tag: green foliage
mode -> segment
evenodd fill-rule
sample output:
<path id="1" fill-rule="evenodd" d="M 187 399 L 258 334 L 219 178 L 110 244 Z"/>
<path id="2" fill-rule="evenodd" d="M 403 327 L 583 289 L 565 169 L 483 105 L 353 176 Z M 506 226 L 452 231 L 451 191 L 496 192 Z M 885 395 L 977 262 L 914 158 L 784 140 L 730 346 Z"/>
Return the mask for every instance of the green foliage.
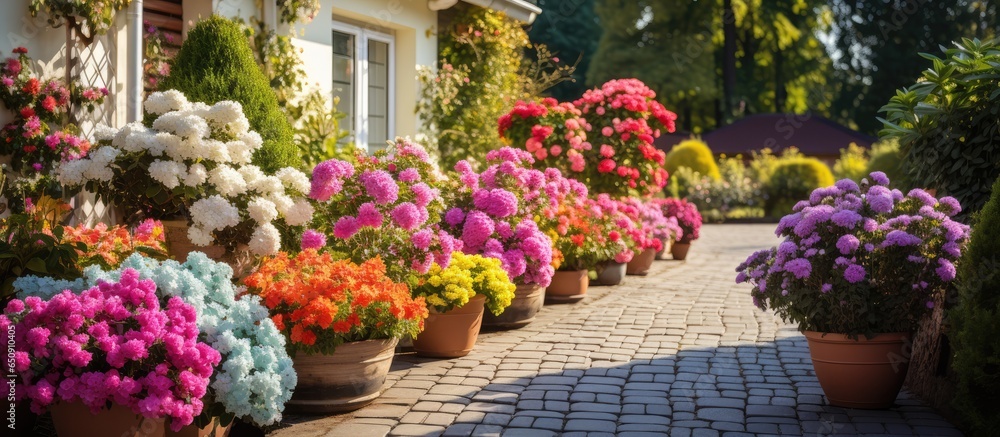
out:
<path id="1" fill-rule="evenodd" d="M 751 151 L 751 160 L 749 168 L 752 178 L 762 184 L 767 185 L 770 179 L 781 160 L 805 157 L 794 147 L 788 147 L 779 155 L 774 154 L 770 148 L 766 148 L 760 151 Z"/>
<path id="2" fill-rule="evenodd" d="M 594 9 L 594 0 L 540 0 L 536 3 L 543 11 L 532 25 L 529 36 L 533 44 L 545 44 L 555 56 L 566 62 L 577 62 L 577 68 L 572 74 L 572 81 L 561 82 L 546 92 L 560 101 L 571 101 L 580 97 L 588 88 L 585 78 L 590 62 L 602 33 L 602 29 Z"/>
<path id="3" fill-rule="evenodd" d="M 764 200 L 764 192 L 762 184 L 753 177 L 751 168 L 743 161 L 742 156 L 722 157 L 719 161 L 720 179 L 715 179 L 705 176 L 686 167 L 680 167 L 670 178 L 676 183 L 677 197 L 682 197 L 696 205 L 706 221 L 713 222 L 721 222 L 728 218 L 746 218 L 763 216 L 762 207 Z"/>
<path id="4" fill-rule="evenodd" d="M 0 305 L 5 304 L 13 295 L 13 282 L 21 276 L 30 275 L 44 276 L 59 279 L 74 279 L 82 274 L 78 254 L 88 248 L 81 242 L 73 243 L 63 242 L 63 227 L 59 225 L 65 209 L 62 203 L 46 196 L 37 200 L 36 205 L 32 210 L 22 214 L 14 214 L 0 221 L 0 298 Z"/>
<path id="5" fill-rule="evenodd" d="M 576 64 L 570 65 L 560 62 L 561 60 L 551 52 L 547 46 L 539 43 L 530 46 L 535 58 L 526 57 L 522 60 L 520 69 L 518 73 L 520 77 L 522 92 L 527 96 L 540 96 L 548 90 L 562 83 L 575 80 L 573 75 L 576 70 Z"/>
<path id="6" fill-rule="evenodd" d="M 795 157 L 797 158 L 784 158 L 776 165 L 768 183 L 767 189 L 769 196 L 765 205 L 765 211 L 770 216 L 775 217 L 787 214 L 798 201 L 809 198 L 810 193 L 817 188 L 829 186 L 835 183 L 834 177 L 827 165 L 815 158 Z"/>
<path id="7" fill-rule="evenodd" d="M 302 97 L 298 104 L 287 107 L 289 117 L 293 120 L 295 132 L 295 140 L 300 149 L 303 162 L 310 168 L 323 161 L 331 159 L 338 159 L 353 162 L 354 155 L 357 150 L 353 143 L 345 144 L 340 144 L 341 140 L 349 136 L 348 132 L 340 129 L 340 120 L 344 118 L 346 114 L 338 111 L 339 97 L 334 97 L 332 104 L 324 93 L 317 90 L 309 93 Z"/>
<path id="8" fill-rule="evenodd" d="M 869 157 L 866 149 L 854 143 L 850 143 L 848 147 L 840 150 L 840 157 L 834 164 L 833 171 L 836 179 L 850 179 L 855 181 L 859 181 L 868 175 L 868 171 Z"/>
<path id="9" fill-rule="evenodd" d="M 511 107 L 516 100 L 524 98 L 520 72 L 522 52 L 528 47 L 527 35 L 520 25 L 501 12 L 461 3 L 448 11 L 453 14 L 450 25 L 443 28 L 439 35 L 440 69 L 441 75 L 454 69 L 463 73 L 458 82 L 450 82 L 451 88 L 442 90 L 434 74 L 425 73 L 420 75 L 421 95 L 416 111 L 426 126 L 425 133 L 436 143 L 442 167 L 450 168 L 460 159 L 482 160 L 487 152 L 501 144 L 495 121 Z"/>
<path id="10" fill-rule="evenodd" d="M 255 153 L 253 162 L 269 173 L 283 167 L 300 167 L 302 163 L 297 148 L 292 142 L 292 129 L 285 115 L 280 109 L 274 93 L 270 88 L 268 80 L 256 63 L 245 33 L 239 24 L 217 15 L 200 22 L 189 32 L 174 61 L 170 75 L 162 82 L 161 89 L 176 89 L 185 94 L 190 101 L 211 104 L 224 100 L 233 100 L 241 103 L 252 129 L 260 134 L 264 141 L 263 147 Z"/>
<path id="11" fill-rule="evenodd" d="M 721 180 L 721 175 L 714 156 L 707 144 L 700 140 L 692 138 L 676 144 L 666 156 L 665 167 L 671 174 L 675 173 L 680 167 L 686 167 L 700 174 L 708 177 L 714 180 Z"/>
<path id="12" fill-rule="evenodd" d="M 64 25 L 74 30 L 78 38 L 89 45 L 96 36 L 102 35 L 114 26 L 116 14 L 129 6 L 132 0 L 108 0 L 90 1 L 68 0 L 31 0 L 29 7 L 30 14 L 35 18 L 40 13 L 47 17 L 48 24 L 53 27 L 60 27 Z"/>
<path id="13" fill-rule="evenodd" d="M 251 23 L 253 27 L 246 27 L 245 31 L 250 42 L 252 51 L 257 62 L 275 93 L 279 106 L 286 108 L 290 100 L 302 91 L 307 76 L 298 54 L 301 49 L 295 47 L 292 42 L 292 35 L 286 34 L 280 34 L 273 29 L 268 27 L 262 19 L 252 18 Z"/>
<path id="14" fill-rule="evenodd" d="M 1000 46 L 995 42 L 964 39 L 953 48 L 946 50 L 944 60 L 928 54 L 921 55 L 934 63 L 914 85 L 897 93 L 882 110 L 886 115 L 881 136 L 885 138 L 897 138 L 904 156 L 903 165 L 916 185 L 937 189 L 944 194 L 957 198 L 963 206 L 963 216 L 980 209 L 989 197 L 991 186 L 1000 174 L 1000 131 L 997 126 L 1000 114 Z"/>
<path id="15" fill-rule="evenodd" d="M 913 187 L 905 170 L 902 164 L 903 157 L 900 150 L 898 140 L 894 139 L 890 139 L 873 144 L 870 153 L 870 158 L 866 172 L 868 174 L 875 171 L 881 171 L 885 173 L 890 180 L 893 186 L 904 191 L 904 192 Z"/>
<path id="16" fill-rule="evenodd" d="M 992 186 L 992 196 L 978 215 L 977 222 L 958 268 L 959 285 L 958 289 L 959 303 L 948 315 L 954 326 L 954 346 L 955 352 L 953 366 L 959 381 L 954 402 L 955 410 L 964 420 L 972 436 L 1000 436 L 1000 423 L 996 419 L 996 408 L 1000 403 L 1000 323 L 1000 269 L 1000 179 Z"/>
<path id="17" fill-rule="evenodd" d="M 942 1 L 878 1 L 848 0 L 838 2 L 832 13 L 834 32 L 833 48 L 842 55 L 838 59 L 829 82 L 836 85 L 831 111 L 831 117 L 848 125 L 855 124 L 863 132 L 874 133 L 881 127 L 877 119 L 879 109 L 895 94 L 895 90 L 908 86 L 926 67 L 924 61 L 914 54 L 937 51 L 939 46 L 965 37 L 990 38 L 996 36 L 998 9 L 997 2 L 970 0 Z"/>

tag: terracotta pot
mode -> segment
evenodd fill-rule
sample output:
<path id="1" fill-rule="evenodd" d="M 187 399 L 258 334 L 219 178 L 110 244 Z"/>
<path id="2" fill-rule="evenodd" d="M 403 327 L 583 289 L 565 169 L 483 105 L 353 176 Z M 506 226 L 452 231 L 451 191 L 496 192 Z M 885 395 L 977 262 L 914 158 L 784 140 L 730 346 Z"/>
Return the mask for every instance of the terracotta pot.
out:
<path id="1" fill-rule="evenodd" d="M 473 297 L 464 306 L 441 313 L 431 309 L 423 331 L 412 341 L 414 350 L 420 355 L 429 357 L 444 358 L 453 358 L 465 356 L 472 350 L 476 342 L 483 320 L 485 296 L 480 294 Z"/>
<path id="2" fill-rule="evenodd" d="M 690 250 L 691 243 L 673 243 L 671 250 L 672 256 L 674 260 L 685 260 L 688 254 L 689 248 Z"/>
<path id="3" fill-rule="evenodd" d="M 655 260 L 661 260 L 665 259 L 666 253 L 671 251 L 672 246 L 673 242 L 673 239 L 664 239 L 666 240 L 661 240 L 663 244 L 662 249 L 656 253 Z"/>
<path id="4" fill-rule="evenodd" d="M 571 303 L 580 301 L 585 297 L 589 282 L 588 270 L 576 270 L 574 271 L 556 271 L 549 286 L 545 289 L 545 303 Z"/>
<path id="5" fill-rule="evenodd" d="M 298 377 L 298 383 L 286 407 L 287 411 L 307 414 L 328 413 L 338 413 L 356 410 L 370 403 L 380 395 L 393 358 L 397 339 L 393 338 L 345 343 L 337 347 L 333 354 L 296 354 L 293 358 L 293 365 Z"/>
<path id="6" fill-rule="evenodd" d="M 165 436 L 168 437 L 227 437 L 230 433 L 232 426 L 235 422 L 235 419 L 225 426 L 221 425 L 218 418 L 213 418 L 212 422 L 203 427 L 199 427 L 194 424 L 186 426 L 177 432 L 172 431 L 169 426 L 166 427 Z"/>
<path id="7" fill-rule="evenodd" d="M 180 263 L 186 261 L 188 254 L 195 251 L 203 252 L 210 258 L 214 260 L 220 260 L 225 254 L 225 248 L 216 245 L 206 246 L 198 246 L 193 244 L 188 237 L 188 232 L 189 226 L 187 220 L 163 220 L 162 223 L 164 227 L 166 247 L 170 255 Z"/>
<path id="8" fill-rule="evenodd" d="M 904 353 L 904 348 L 910 343 L 910 335 L 906 333 L 893 333 L 879 334 L 870 340 L 862 336 L 857 340 L 850 340 L 846 335 L 806 331 L 805 335 L 809 344 L 810 353 L 817 377 L 831 405 L 852 408 L 877 409 L 892 407 L 905 378 L 908 367 L 909 356 Z"/>
<path id="9" fill-rule="evenodd" d="M 597 279 L 590 285 L 601 286 L 612 286 L 620 284 L 626 275 L 627 265 L 624 263 L 618 263 L 613 261 L 609 261 L 602 266 L 598 267 Z"/>
<path id="10" fill-rule="evenodd" d="M 79 402 L 60 402 L 52 405 L 49 409 L 56 432 L 59 437 L 92 437 L 96 435 L 131 437 L 161 437 L 165 435 L 165 419 L 150 419 L 134 413 L 128 408 L 115 404 L 109 409 L 105 409 L 94 415 L 87 406 Z"/>
<path id="11" fill-rule="evenodd" d="M 534 321 L 536 315 L 543 305 L 544 301 L 544 292 L 543 288 L 536 284 L 528 285 L 517 285 L 514 297 L 511 304 L 500 316 L 496 316 L 488 312 L 484 312 L 483 324 L 483 328 L 490 330 L 506 330 L 519 328 L 525 326 Z"/>
<path id="12" fill-rule="evenodd" d="M 627 264 L 626 275 L 646 275 L 651 267 L 654 260 L 656 252 L 655 249 L 650 248 L 642 251 L 642 252 L 635 254 L 632 260 Z"/>

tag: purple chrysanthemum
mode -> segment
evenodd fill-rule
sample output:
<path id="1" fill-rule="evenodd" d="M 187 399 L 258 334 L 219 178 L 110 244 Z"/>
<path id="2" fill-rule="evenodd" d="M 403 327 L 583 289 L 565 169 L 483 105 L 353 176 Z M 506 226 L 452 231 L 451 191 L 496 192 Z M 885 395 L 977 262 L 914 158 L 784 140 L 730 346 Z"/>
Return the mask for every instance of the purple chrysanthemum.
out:
<path id="1" fill-rule="evenodd" d="M 860 240 L 856 236 L 849 234 L 840 237 L 837 242 L 836 245 L 841 254 L 847 255 L 852 253 L 857 250 L 860 245 Z"/>
<path id="2" fill-rule="evenodd" d="M 846 268 L 844 273 L 844 277 L 848 282 L 853 283 L 857 283 L 861 281 L 865 278 L 866 274 L 865 269 L 861 266 L 857 264 L 851 264 Z"/>
<path id="3" fill-rule="evenodd" d="M 792 260 L 785 264 L 785 269 L 800 279 L 808 278 L 812 271 L 812 265 L 806 258 L 798 258 L 793 260 Z"/>

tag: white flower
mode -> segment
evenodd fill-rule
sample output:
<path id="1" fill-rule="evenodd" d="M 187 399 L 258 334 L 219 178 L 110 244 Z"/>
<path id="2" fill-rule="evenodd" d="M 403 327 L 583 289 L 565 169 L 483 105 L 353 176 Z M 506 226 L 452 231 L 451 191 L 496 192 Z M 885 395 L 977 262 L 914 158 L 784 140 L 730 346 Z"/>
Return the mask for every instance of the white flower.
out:
<path id="1" fill-rule="evenodd" d="M 227 144 L 217 140 L 207 139 L 202 144 L 202 156 L 206 159 L 220 163 L 228 163 L 232 161 Z"/>
<path id="2" fill-rule="evenodd" d="M 217 194 L 212 196 L 195 201 L 192 205 L 189 210 L 192 219 L 197 226 L 204 227 L 205 230 L 212 231 L 238 225 L 241 221 L 238 209 L 227 200 Z"/>
<path id="3" fill-rule="evenodd" d="M 161 131 L 170 132 L 182 137 L 189 138 L 204 138 L 208 137 L 211 131 L 207 122 L 202 118 L 194 114 L 183 112 L 168 112 L 155 120 L 152 126 L 154 130 Z"/>
<path id="4" fill-rule="evenodd" d="M 309 178 L 302 172 L 291 167 L 286 167 L 277 171 L 275 174 L 284 184 L 288 188 L 304 194 L 309 192 L 311 188 L 311 183 Z"/>
<path id="5" fill-rule="evenodd" d="M 101 141 L 112 140 L 115 136 L 119 130 L 103 124 L 99 124 L 94 128 L 93 136 L 95 141 Z"/>
<path id="6" fill-rule="evenodd" d="M 280 233 L 276 227 L 269 223 L 260 226 L 253 232 L 251 239 L 248 245 L 251 251 L 259 255 L 272 255 L 277 253 L 280 248 Z"/>
<path id="7" fill-rule="evenodd" d="M 210 107 L 205 117 L 206 119 L 217 123 L 221 125 L 226 125 L 235 121 L 239 118 L 244 116 L 242 106 L 239 102 L 233 101 L 219 101 Z"/>
<path id="8" fill-rule="evenodd" d="M 214 241 L 211 231 L 206 230 L 195 226 L 190 226 L 188 229 L 188 237 L 192 244 L 199 246 L 206 246 L 211 245 Z"/>
<path id="9" fill-rule="evenodd" d="M 294 208 L 295 204 L 291 197 L 281 192 L 274 192 L 268 195 L 267 194 L 267 199 L 274 203 L 280 215 L 286 217 L 290 215 L 290 211 Z"/>
<path id="10" fill-rule="evenodd" d="M 270 223 L 277 218 L 278 214 L 275 204 L 267 199 L 256 197 L 248 203 L 248 212 L 251 218 L 260 224 Z"/>
<path id="11" fill-rule="evenodd" d="M 114 135 L 111 145 L 116 148 L 123 149 L 127 148 L 127 142 L 132 134 L 142 132 L 146 132 L 149 130 L 140 122 L 133 122 L 127 124 Z"/>
<path id="12" fill-rule="evenodd" d="M 206 168 L 201 163 L 197 163 L 190 166 L 187 176 L 183 180 L 184 185 L 194 187 L 202 184 L 206 182 L 208 178 L 208 174 Z"/>
<path id="13" fill-rule="evenodd" d="M 158 115 L 173 111 L 188 109 L 191 106 L 185 96 L 180 92 L 176 90 L 169 90 L 164 92 L 155 92 L 149 95 L 144 105 L 146 111 L 150 113 Z"/>
<path id="14" fill-rule="evenodd" d="M 245 193 L 247 189 L 247 185 L 242 175 L 236 170 L 226 165 L 221 165 L 213 169 L 209 174 L 209 182 L 214 185 L 220 194 L 225 197 L 233 197 Z"/>
<path id="15" fill-rule="evenodd" d="M 244 133 L 237 136 L 240 141 L 244 142 L 251 151 L 254 151 L 262 147 L 263 143 L 263 139 L 259 133 L 255 131 L 251 131 Z"/>
<path id="16" fill-rule="evenodd" d="M 237 140 L 226 142 L 225 144 L 228 151 L 228 155 L 231 159 L 231 162 L 238 164 L 248 164 L 252 161 L 253 151 L 246 142 Z"/>
<path id="17" fill-rule="evenodd" d="M 106 165 L 112 162 L 120 155 L 121 151 L 114 147 L 100 147 L 95 151 L 91 151 L 88 156 L 93 161 L 102 165 Z"/>
<path id="18" fill-rule="evenodd" d="M 304 225 L 310 222 L 315 211 L 313 205 L 305 198 L 297 198 L 294 202 L 292 207 L 286 210 L 284 214 L 285 221 L 288 225 L 295 226 L 299 226 Z"/>
<path id="19" fill-rule="evenodd" d="M 159 182 L 167 188 L 172 189 L 180 185 L 180 179 L 187 177 L 187 169 L 184 164 L 174 161 L 155 160 L 149 166 L 149 171 L 150 177 Z"/>
<path id="20" fill-rule="evenodd" d="M 282 194 L 284 190 L 281 180 L 274 176 L 263 176 L 255 181 L 251 186 L 251 188 L 261 195 L 278 194 Z"/>
<path id="21" fill-rule="evenodd" d="M 80 159 L 61 164 L 57 173 L 57 180 L 60 184 L 68 186 L 77 186 L 82 185 L 86 182 L 84 179 L 84 173 L 91 164 L 90 159 Z"/>
<path id="22" fill-rule="evenodd" d="M 258 180 L 266 176 L 260 168 L 254 165 L 245 165 L 237 169 L 243 177 L 247 184 L 253 189 Z"/>

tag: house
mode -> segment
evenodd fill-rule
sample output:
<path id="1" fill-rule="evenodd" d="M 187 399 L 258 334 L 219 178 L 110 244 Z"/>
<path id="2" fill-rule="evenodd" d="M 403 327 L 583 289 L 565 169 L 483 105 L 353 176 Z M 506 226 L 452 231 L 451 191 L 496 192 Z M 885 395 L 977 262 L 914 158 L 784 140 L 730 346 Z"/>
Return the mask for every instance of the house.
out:
<path id="1" fill-rule="evenodd" d="M 840 149 L 846 148 L 851 142 L 868 149 L 878 139 L 858 132 L 824 117 L 812 113 L 798 114 L 782 114 L 772 113 L 750 115 L 728 125 L 704 134 L 702 138 L 716 154 L 724 154 L 730 156 L 741 154 L 746 157 L 753 151 L 769 148 L 773 151 L 779 152 L 790 147 L 797 147 L 804 155 L 817 158 L 831 165 L 840 157 Z"/>
<path id="2" fill-rule="evenodd" d="M 368 147 L 380 145 L 396 135 L 417 135 L 419 123 L 414 112 L 418 96 L 417 71 L 420 66 L 434 66 L 438 58 L 436 30 L 439 12 L 454 6 L 460 0 L 319 0 L 319 13 L 310 23 L 296 25 L 294 44 L 298 47 L 310 84 L 342 100 L 337 110 L 349 114 L 343 127 L 350 131 L 356 143 Z M 141 116 L 141 42 L 142 20 L 180 37 L 201 18 L 214 14 L 243 18 L 260 17 L 273 28 L 278 22 L 276 0 L 265 0 L 259 9 L 257 0 L 133 0 L 129 9 L 118 13 L 115 26 L 104 36 L 85 48 L 64 28 L 51 28 L 43 17 L 31 17 L 28 11 L 29 0 L 10 0 L 0 18 L 0 56 L 7 57 L 15 47 L 24 46 L 37 64 L 35 68 L 43 77 L 72 78 L 86 85 L 107 87 L 113 97 L 94 114 L 79 114 L 85 133 L 96 122 L 118 127 Z M 530 24 L 542 10 L 526 0 L 462 0 L 468 3 L 503 11 L 513 18 Z M 0 110 L 0 124 L 9 120 L 9 115 Z"/>

